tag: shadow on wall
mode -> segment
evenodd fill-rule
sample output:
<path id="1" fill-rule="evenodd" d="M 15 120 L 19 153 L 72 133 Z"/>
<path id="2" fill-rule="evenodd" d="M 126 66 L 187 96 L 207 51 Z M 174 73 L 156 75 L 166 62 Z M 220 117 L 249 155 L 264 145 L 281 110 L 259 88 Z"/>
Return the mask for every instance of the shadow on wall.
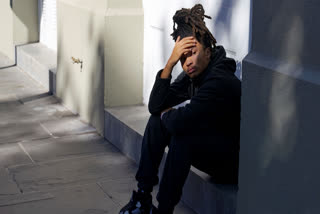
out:
<path id="1" fill-rule="evenodd" d="M 267 136 L 272 139 L 266 141 L 264 151 L 269 151 L 265 155 L 264 153 L 263 168 L 267 168 L 273 157 L 278 157 L 278 159 L 287 159 L 294 150 L 297 137 L 298 127 L 297 115 L 299 102 L 300 97 L 297 97 L 297 81 L 294 81 L 290 78 L 274 75 L 271 81 L 271 88 L 269 94 L 269 104 L 268 102 L 269 116 L 270 120 L 268 125 L 270 132 Z M 303 22 L 300 16 L 303 11 L 297 15 L 294 13 L 297 11 L 286 10 L 287 6 L 283 4 L 278 5 L 280 11 L 287 11 L 286 14 L 292 18 L 286 20 L 290 23 L 281 27 L 281 33 L 285 39 L 278 48 L 277 54 L 282 59 L 286 59 L 288 63 L 279 65 L 275 70 L 289 75 L 295 73 L 301 75 L 303 71 L 302 62 L 304 47 L 304 43 L 305 31 Z M 283 13 L 274 15 L 274 20 L 270 26 L 270 37 L 277 38 L 273 35 L 273 30 L 279 31 L 279 23 L 282 23 L 283 17 Z M 303 3 L 300 4 L 299 8 L 303 8 Z M 267 142 L 273 142 L 272 146 Z"/>
<path id="2" fill-rule="evenodd" d="M 241 56 L 243 50 L 237 50 L 238 47 L 232 47 L 231 45 L 236 44 L 232 37 L 234 36 L 232 32 L 235 27 L 233 22 L 235 22 L 234 15 L 235 17 L 234 9 L 238 7 L 239 1 L 229 0 L 225 1 L 221 0 L 215 9 L 217 12 L 217 14 L 214 21 L 212 33 L 217 40 L 217 44 L 220 45 L 223 43 L 229 44 L 229 47 L 225 47 L 227 52 L 227 56 L 236 59 L 236 70 L 235 74 L 241 81 L 242 77 L 242 58 L 246 56 Z M 250 42 L 250 33 L 248 39 Z M 242 52 L 237 54 L 237 51 Z M 241 23 L 244 24 L 249 24 L 247 23 Z M 240 13 L 235 13 L 238 15 Z M 250 12 L 250 10 L 247 11 Z M 239 25 L 239 23 L 236 24 Z"/>
<path id="3" fill-rule="evenodd" d="M 232 13 L 234 5 L 236 5 L 236 1 L 234 0 L 230 0 L 224 1 L 226 0 L 221 0 L 217 10 L 216 20 L 214 24 L 215 29 L 213 29 L 212 33 L 217 40 L 220 38 L 229 43 L 230 43 L 230 34 L 232 26 L 231 27 L 232 17 L 233 13 Z M 218 45 L 220 43 L 221 45 L 221 41 L 218 41 Z M 215 30 L 218 29 L 217 31 Z"/>
<path id="4" fill-rule="evenodd" d="M 270 8 L 272 19 L 268 26 L 264 26 L 269 31 L 267 41 L 272 42 L 273 57 L 286 60 L 286 62 L 277 66 L 274 72 L 264 67 L 247 63 L 244 67 L 243 92 L 242 136 L 241 148 L 245 148 L 241 155 L 247 166 L 240 169 L 243 176 L 251 181 L 243 181 L 243 189 L 251 193 L 245 196 L 251 204 L 249 213 L 259 213 L 263 214 L 270 213 L 278 214 L 283 213 L 320 213 L 319 205 L 320 189 L 319 181 L 320 177 L 319 154 L 320 147 L 319 142 L 319 132 L 317 126 L 320 122 L 320 100 L 315 98 L 320 92 L 320 86 L 300 80 L 290 74 L 302 74 L 307 71 L 303 65 L 309 61 L 304 59 L 310 50 L 306 49 L 312 42 L 306 42 L 310 32 L 305 28 L 309 24 L 307 18 L 303 18 L 305 2 L 299 1 L 283 1 L 276 5 L 277 9 Z"/>
<path id="5" fill-rule="evenodd" d="M 93 22 L 94 22 L 93 18 L 94 14 L 91 14 L 90 16 L 88 36 L 90 44 L 91 42 L 93 46 L 93 51 L 95 52 L 89 60 L 95 62 L 90 69 L 92 71 L 90 76 L 89 85 L 89 105 L 87 114 L 89 115 L 89 121 L 94 124 L 97 128 L 100 134 L 104 133 L 104 85 L 105 87 L 104 80 L 105 65 L 104 42 L 104 35 L 100 34 L 98 37 L 98 43 L 94 42 L 94 38 L 93 38 L 91 33 L 95 31 Z"/>
<path id="6" fill-rule="evenodd" d="M 253 50 L 263 51 L 264 53 L 277 58 L 281 58 L 285 60 L 294 61 L 293 56 L 297 56 L 302 64 L 310 64 L 319 65 L 318 55 L 318 51 L 320 47 L 318 42 L 319 28 L 314 27 L 320 25 L 320 19 L 318 18 L 319 2 L 311 1 L 283 0 L 279 2 L 275 0 L 272 0 L 266 4 L 263 0 L 258 0 L 253 5 L 254 11 L 259 11 L 259 14 L 253 14 L 254 19 L 259 21 L 253 22 L 253 35 L 260 35 L 258 36 L 254 36 L 252 46 Z M 304 48 L 300 49 L 295 48 L 296 45 Z M 300 51 L 296 53 L 292 51 Z"/>

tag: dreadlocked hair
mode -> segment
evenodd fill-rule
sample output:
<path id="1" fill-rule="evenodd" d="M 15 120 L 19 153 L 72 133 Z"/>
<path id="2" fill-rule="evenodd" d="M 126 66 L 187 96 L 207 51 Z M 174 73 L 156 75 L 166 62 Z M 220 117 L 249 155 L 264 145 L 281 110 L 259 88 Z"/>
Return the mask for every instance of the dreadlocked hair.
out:
<path id="1" fill-rule="evenodd" d="M 210 47 L 212 51 L 216 46 L 217 41 L 216 40 L 208 29 L 205 24 L 204 19 L 205 18 L 211 19 L 211 17 L 204 14 L 205 12 L 203 7 L 201 4 L 197 4 L 190 9 L 183 8 L 177 11 L 173 17 L 173 32 L 171 35 L 175 41 L 180 35 L 180 39 L 189 36 L 195 36 L 198 41 L 203 44 L 205 48 Z M 175 27 L 177 23 L 177 28 Z"/>

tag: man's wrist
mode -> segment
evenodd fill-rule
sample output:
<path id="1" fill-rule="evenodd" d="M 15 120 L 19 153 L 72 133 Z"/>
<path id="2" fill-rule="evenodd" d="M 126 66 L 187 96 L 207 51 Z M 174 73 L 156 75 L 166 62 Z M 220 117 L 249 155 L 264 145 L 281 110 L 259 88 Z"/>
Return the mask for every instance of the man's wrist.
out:
<path id="1" fill-rule="evenodd" d="M 173 65 L 167 63 L 160 76 L 161 78 L 165 78 L 165 79 L 170 77 L 174 66 L 171 66 Z"/>
<path id="2" fill-rule="evenodd" d="M 171 70 L 173 69 L 176 64 L 177 63 L 172 62 L 169 60 L 166 65 L 165 67 Z"/>

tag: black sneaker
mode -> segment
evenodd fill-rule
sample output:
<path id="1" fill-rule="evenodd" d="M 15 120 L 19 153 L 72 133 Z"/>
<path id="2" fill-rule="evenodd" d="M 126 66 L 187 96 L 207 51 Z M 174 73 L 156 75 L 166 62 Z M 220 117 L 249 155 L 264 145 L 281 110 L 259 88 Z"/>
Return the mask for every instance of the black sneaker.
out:
<path id="1" fill-rule="evenodd" d="M 152 203 L 152 197 L 150 193 L 142 193 L 134 191 L 133 192 L 132 196 L 128 204 L 123 207 L 120 211 L 119 214 L 149 214 L 153 206 Z"/>

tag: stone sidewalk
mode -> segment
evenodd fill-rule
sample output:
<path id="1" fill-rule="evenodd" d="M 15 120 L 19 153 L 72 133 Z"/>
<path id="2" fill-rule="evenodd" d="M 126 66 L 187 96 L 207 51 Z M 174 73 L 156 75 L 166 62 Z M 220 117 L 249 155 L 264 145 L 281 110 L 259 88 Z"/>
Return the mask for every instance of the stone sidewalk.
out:
<path id="1" fill-rule="evenodd" d="M 0 214 L 100 214 L 104 213 L 117 214 L 120 208 L 128 202 L 132 191 L 136 186 L 134 177 L 137 167 L 134 162 L 124 156 L 113 146 L 97 133 L 95 129 L 85 123 L 77 116 L 61 105 L 55 97 L 49 95 L 44 88 L 15 66 L 11 66 L 6 59 L 0 57 L 0 199 Z M 175 213 L 180 214 L 191 214 L 195 213 L 180 202 Z"/>

